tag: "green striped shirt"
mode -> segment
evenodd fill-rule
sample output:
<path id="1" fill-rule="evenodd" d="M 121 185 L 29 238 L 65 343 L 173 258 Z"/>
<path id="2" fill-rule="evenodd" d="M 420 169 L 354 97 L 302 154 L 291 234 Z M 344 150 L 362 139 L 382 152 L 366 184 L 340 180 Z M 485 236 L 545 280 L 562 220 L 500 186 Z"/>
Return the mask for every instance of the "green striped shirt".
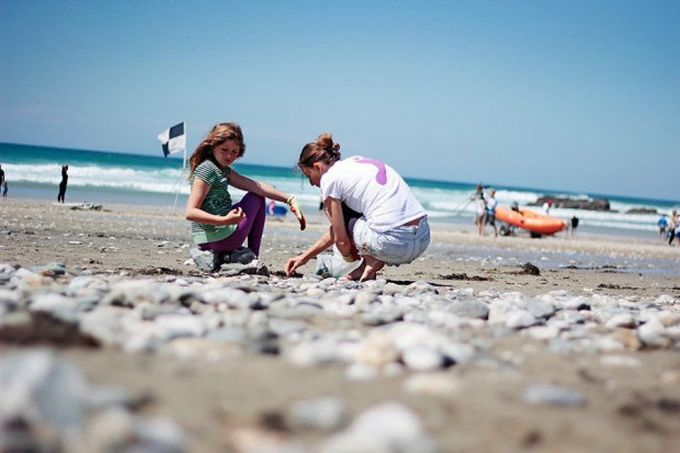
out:
<path id="1" fill-rule="evenodd" d="M 210 185 L 210 189 L 199 208 L 210 214 L 222 216 L 226 215 L 231 209 L 232 204 L 230 195 L 228 191 L 228 180 L 231 169 L 227 167 L 222 171 L 215 163 L 208 159 L 197 166 L 192 176 L 190 183 L 193 185 L 194 180 L 197 178 L 204 181 Z M 227 237 L 235 231 L 237 226 L 236 224 L 226 225 L 214 225 L 204 224 L 191 221 L 191 232 L 193 241 L 198 244 L 218 241 Z"/>

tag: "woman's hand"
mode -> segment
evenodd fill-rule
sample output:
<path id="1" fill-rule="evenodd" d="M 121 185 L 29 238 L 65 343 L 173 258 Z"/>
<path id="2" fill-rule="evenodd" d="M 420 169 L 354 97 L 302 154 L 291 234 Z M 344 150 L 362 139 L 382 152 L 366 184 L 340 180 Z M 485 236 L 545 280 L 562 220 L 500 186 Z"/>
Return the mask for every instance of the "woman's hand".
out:
<path id="1" fill-rule="evenodd" d="M 298 267 L 302 266 L 308 262 L 309 258 L 307 258 L 303 255 L 298 255 L 288 260 L 285 264 L 284 269 L 287 276 L 291 276 L 295 271 Z"/>
<path id="2" fill-rule="evenodd" d="M 236 224 L 246 217 L 244 212 L 241 207 L 239 207 L 229 211 L 224 217 L 224 224 L 227 225 L 232 224 Z"/>

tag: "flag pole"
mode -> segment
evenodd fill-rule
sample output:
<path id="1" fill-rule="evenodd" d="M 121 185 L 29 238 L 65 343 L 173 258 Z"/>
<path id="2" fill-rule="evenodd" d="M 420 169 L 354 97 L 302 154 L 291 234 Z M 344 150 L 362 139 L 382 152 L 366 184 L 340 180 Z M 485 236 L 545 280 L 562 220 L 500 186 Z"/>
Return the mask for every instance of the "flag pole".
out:
<path id="1" fill-rule="evenodd" d="M 160 133 L 157 137 L 161 142 L 165 158 L 170 154 L 175 154 L 177 146 L 182 142 L 176 143 L 180 140 L 173 141 L 173 139 L 177 138 L 184 142 L 182 151 L 183 153 L 182 168 L 178 177 L 173 186 L 172 190 L 178 181 L 185 176 L 185 174 L 187 163 L 187 158 L 186 145 L 187 147 L 186 121 L 181 122 Z M 181 186 L 178 186 L 176 192 L 174 207 L 176 207 L 179 195 L 181 190 Z M 181 127 L 181 132 L 178 131 L 180 125 Z"/>
<path id="2" fill-rule="evenodd" d="M 187 129 L 186 125 L 188 124 L 184 120 L 184 134 L 185 142 L 183 152 L 183 162 L 182 169 L 180 175 L 180 179 L 185 175 L 186 167 L 186 160 L 187 152 L 186 154 L 187 142 Z M 173 208 L 176 208 L 178 200 L 181 190 L 181 185 L 178 185 L 174 202 Z"/>
<path id="3" fill-rule="evenodd" d="M 183 173 L 186 169 L 187 153 L 186 151 L 187 147 L 187 140 L 188 136 L 187 129 L 187 123 L 188 122 L 184 121 L 185 144 L 183 154 Z"/>

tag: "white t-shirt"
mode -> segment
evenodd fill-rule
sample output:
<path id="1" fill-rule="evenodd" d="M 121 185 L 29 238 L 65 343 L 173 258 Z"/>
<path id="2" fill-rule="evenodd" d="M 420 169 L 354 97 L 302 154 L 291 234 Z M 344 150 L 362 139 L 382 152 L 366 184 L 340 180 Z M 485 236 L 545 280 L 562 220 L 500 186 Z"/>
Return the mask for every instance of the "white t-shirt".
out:
<path id="1" fill-rule="evenodd" d="M 493 197 L 489 196 L 486 200 L 486 208 L 487 212 L 495 214 L 495 210 L 497 205 L 497 200 Z"/>
<path id="2" fill-rule="evenodd" d="M 550 206 L 549 203 L 545 202 L 542 206 L 542 208 L 545 214 L 548 215 L 550 210 Z"/>
<path id="3" fill-rule="evenodd" d="M 332 198 L 339 199 L 350 208 L 364 215 L 370 228 L 381 233 L 426 215 L 425 210 L 412 194 L 408 186 L 397 172 L 389 166 L 379 161 L 359 156 L 354 156 L 335 162 L 321 178 L 320 183 L 322 199 Z"/>

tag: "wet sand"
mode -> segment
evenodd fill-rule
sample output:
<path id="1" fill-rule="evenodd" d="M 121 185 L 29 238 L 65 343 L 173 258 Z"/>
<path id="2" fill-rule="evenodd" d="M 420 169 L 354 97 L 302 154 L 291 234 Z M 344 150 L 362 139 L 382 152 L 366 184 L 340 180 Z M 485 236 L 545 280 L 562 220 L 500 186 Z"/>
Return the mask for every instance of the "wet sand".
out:
<path id="1" fill-rule="evenodd" d="M 565 235 L 535 239 L 524 237 L 479 237 L 469 228 L 433 223 L 432 244 L 423 257 L 409 265 L 385 268 L 381 275 L 385 279 L 401 282 L 424 280 L 437 284 L 472 287 L 476 290 L 492 289 L 498 291 L 522 290 L 528 294 L 542 293 L 554 289 L 565 289 L 577 294 L 612 289 L 618 294 L 653 295 L 680 291 L 680 247 L 670 247 L 653 236 L 646 240 L 599 236 Z M 102 211 L 83 211 L 42 201 L 9 199 L 0 205 L 1 250 L 3 261 L 29 267 L 54 261 L 61 262 L 71 267 L 109 273 L 127 272 L 131 275 L 175 274 L 182 275 L 199 275 L 193 264 L 188 263 L 188 249 L 193 246 L 188 233 L 188 225 L 179 209 L 122 205 L 105 205 Z M 307 247 L 327 229 L 327 222 L 316 213 L 310 213 L 307 230 L 300 232 L 294 219 L 289 218 L 284 221 L 268 220 L 262 245 L 261 259 L 273 272 L 281 271 L 286 260 Z M 521 265 L 528 261 L 544 270 L 538 278 L 521 274 Z M 644 267 L 655 261 L 663 263 L 659 267 L 668 272 L 659 274 L 653 267 L 641 273 L 632 262 Z M 315 268 L 313 260 L 299 271 L 308 274 Z M 577 258 L 584 255 L 599 258 L 597 263 Z"/>
<path id="2" fill-rule="evenodd" d="M 331 433 L 292 427 L 284 421 L 287 408 L 295 401 L 331 395 L 344 399 L 352 417 L 376 403 L 398 399 L 416 412 L 442 451 L 650 451 L 674 451 L 680 443 L 680 356 L 677 348 L 629 348 L 616 354 L 636 359 L 637 366 L 607 366 L 599 352 L 554 353 L 547 343 L 523 334 L 467 331 L 468 341 L 487 344 L 493 361 L 480 360 L 447 368 L 441 371 L 452 384 L 449 392 L 411 393 L 404 390 L 404 383 L 416 373 L 407 370 L 395 376 L 358 381 L 346 379 L 344 365 L 300 367 L 278 357 L 243 351 L 226 352 L 219 361 L 179 357 L 166 353 L 127 353 L 111 348 L 90 349 L 75 347 L 59 348 L 59 352 L 78 365 L 92 382 L 116 386 L 153 398 L 143 411 L 172 418 L 187 432 L 191 451 L 244 451 L 235 434 L 252 428 L 261 436 L 299 441 L 311 451 Z M 575 296 L 655 300 L 663 295 L 680 303 L 680 249 L 651 238 L 645 241 L 592 236 L 531 239 L 523 237 L 479 238 L 468 228 L 434 225 L 432 246 L 421 259 L 407 266 L 387 267 L 380 277 L 402 286 L 421 280 L 444 290 L 472 288 L 473 292 L 518 292 L 525 298 L 561 290 Z M 28 268 L 61 261 L 70 271 L 163 280 L 171 276 L 202 276 L 188 260 L 190 243 L 187 225 L 179 210 L 121 205 L 104 206 L 104 211 L 74 210 L 42 201 L 9 199 L 0 203 L 0 261 Z M 286 259 L 309 245 L 327 227 L 320 218 L 312 216 L 307 231 L 299 233 L 293 220 L 267 222 L 260 261 L 274 273 L 281 270 Z M 550 383 L 579 390 L 587 400 L 583 407 L 532 406 L 523 399 L 524 388 L 536 383 Z M 526 274 L 521 267 L 526 256 L 540 269 L 540 275 Z M 5 344 L 0 349 L 5 354 L 24 348 Z M 359 322 L 345 321 L 358 329 L 371 329 Z M 320 325 L 338 326 L 338 322 L 321 320 Z M 301 272 L 313 271 L 312 261 Z"/>

